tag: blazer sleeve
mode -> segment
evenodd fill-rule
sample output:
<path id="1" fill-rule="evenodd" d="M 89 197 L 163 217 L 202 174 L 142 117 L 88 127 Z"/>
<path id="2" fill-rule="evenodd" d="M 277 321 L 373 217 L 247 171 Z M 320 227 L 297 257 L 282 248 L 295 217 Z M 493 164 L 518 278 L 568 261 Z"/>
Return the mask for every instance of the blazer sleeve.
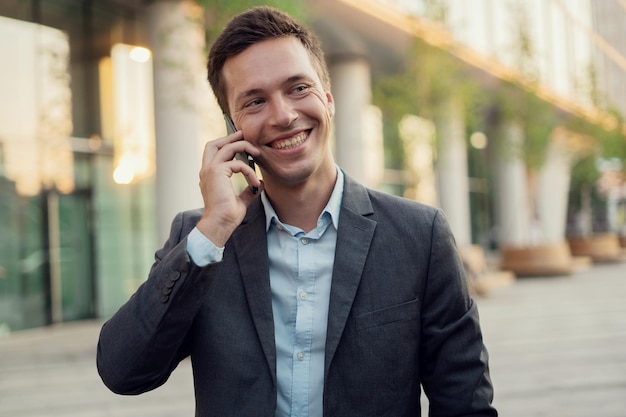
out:
<path id="1" fill-rule="evenodd" d="M 97 369 L 104 383 L 112 391 L 121 394 L 138 394 L 156 388 L 164 383 L 181 360 L 189 355 L 187 335 L 213 276 L 220 267 L 219 263 L 200 268 L 192 263 L 186 251 L 186 236 L 195 224 L 192 213 L 186 212 L 176 216 L 172 223 L 170 235 L 164 246 L 156 252 L 155 259 L 147 280 L 138 288 L 136 292 L 101 329 L 97 349 Z"/>
<path id="2" fill-rule="evenodd" d="M 483 342 L 477 308 L 469 293 L 461 262 L 452 233 L 442 212 L 438 211 L 433 222 L 430 262 L 424 296 L 422 312 L 422 343 L 420 359 L 422 370 L 422 383 L 429 400 L 431 416 L 496 416 L 497 412 L 491 405 L 493 397 L 493 390 L 488 367 L 488 354 Z"/>

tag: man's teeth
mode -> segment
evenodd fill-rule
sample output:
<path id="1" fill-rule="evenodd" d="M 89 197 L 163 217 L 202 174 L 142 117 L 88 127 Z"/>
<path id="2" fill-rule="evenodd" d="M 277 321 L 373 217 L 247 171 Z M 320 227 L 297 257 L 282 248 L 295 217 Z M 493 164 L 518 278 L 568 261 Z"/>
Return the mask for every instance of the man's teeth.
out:
<path id="1" fill-rule="evenodd" d="M 307 136 L 307 132 L 302 132 L 297 135 L 285 140 L 277 141 L 271 145 L 273 148 L 282 150 L 294 148 L 300 145 L 306 140 Z"/>

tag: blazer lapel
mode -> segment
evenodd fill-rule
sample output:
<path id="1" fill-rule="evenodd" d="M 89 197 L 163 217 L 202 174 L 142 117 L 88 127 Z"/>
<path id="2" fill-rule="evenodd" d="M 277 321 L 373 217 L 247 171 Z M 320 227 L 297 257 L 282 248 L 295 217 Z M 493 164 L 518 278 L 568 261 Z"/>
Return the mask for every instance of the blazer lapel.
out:
<path id="1" fill-rule="evenodd" d="M 276 355 L 274 326 L 272 308 L 266 233 L 265 216 L 259 197 L 250 206 L 245 219 L 233 235 L 232 239 L 235 249 L 249 307 L 274 383 L 276 384 Z"/>
<path id="2" fill-rule="evenodd" d="M 325 378 L 347 321 L 360 281 L 362 273 L 376 225 L 375 221 L 364 216 L 374 213 L 366 189 L 346 176 L 339 223 L 332 279 L 325 354 Z"/>
<path id="3" fill-rule="evenodd" d="M 376 225 L 376 222 L 366 217 L 374 212 L 366 189 L 346 176 L 339 223 L 331 288 L 325 357 L 325 376 L 326 376 L 347 321 L 358 287 Z M 250 205 L 246 217 L 233 236 L 232 240 L 236 253 L 250 310 L 274 383 L 276 383 L 276 355 L 274 326 L 272 308 L 264 212 L 259 198 Z"/>

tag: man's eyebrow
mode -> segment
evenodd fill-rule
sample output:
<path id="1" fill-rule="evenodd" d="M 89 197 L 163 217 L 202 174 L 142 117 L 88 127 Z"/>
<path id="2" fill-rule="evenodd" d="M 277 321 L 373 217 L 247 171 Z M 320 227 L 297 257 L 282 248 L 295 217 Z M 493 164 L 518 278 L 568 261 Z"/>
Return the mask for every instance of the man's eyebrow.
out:
<path id="1" fill-rule="evenodd" d="M 302 81 L 307 81 L 311 82 L 314 80 L 309 75 L 305 74 L 298 74 L 291 76 L 286 79 L 283 84 L 291 84 L 295 82 Z"/>
<path id="2" fill-rule="evenodd" d="M 237 102 L 262 93 L 264 89 L 258 88 L 254 88 L 242 92 L 236 97 L 235 102 Z"/>

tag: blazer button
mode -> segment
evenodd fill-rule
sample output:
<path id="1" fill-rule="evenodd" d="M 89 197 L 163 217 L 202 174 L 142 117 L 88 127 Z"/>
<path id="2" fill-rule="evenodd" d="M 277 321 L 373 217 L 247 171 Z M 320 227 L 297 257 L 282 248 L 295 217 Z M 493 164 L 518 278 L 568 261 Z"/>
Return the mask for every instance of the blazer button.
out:
<path id="1" fill-rule="evenodd" d="M 163 303 L 167 303 L 169 300 L 169 295 L 165 294 L 162 294 L 160 300 Z"/>

